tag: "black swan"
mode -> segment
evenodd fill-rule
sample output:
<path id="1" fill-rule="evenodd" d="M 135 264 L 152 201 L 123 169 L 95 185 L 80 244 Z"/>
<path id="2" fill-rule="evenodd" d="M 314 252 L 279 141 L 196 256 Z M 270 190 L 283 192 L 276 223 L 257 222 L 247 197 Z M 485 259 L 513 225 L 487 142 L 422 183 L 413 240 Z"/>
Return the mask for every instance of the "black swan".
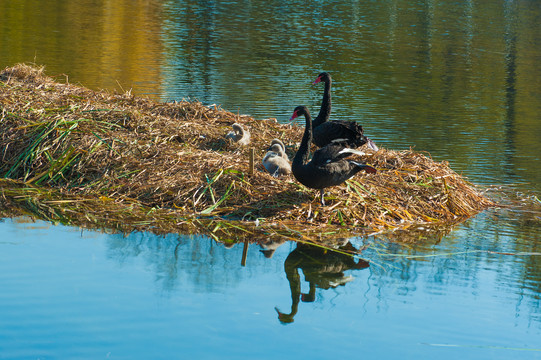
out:
<path id="1" fill-rule="evenodd" d="M 337 120 L 329 121 L 331 110 L 331 92 L 332 78 L 328 72 L 321 72 L 313 83 L 324 82 L 325 86 L 320 110 L 318 115 L 313 121 L 313 141 L 318 147 L 322 147 L 332 142 L 342 142 L 351 147 L 358 147 L 365 144 L 377 152 L 378 148 L 372 140 L 363 135 L 363 127 L 354 121 Z"/>
<path id="2" fill-rule="evenodd" d="M 347 148 L 339 144 L 332 143 L 324 147 L 317 150 L 309 162 L 308 159 L 310 151 L 309 147 L 312 140 L 312 120 L 308 110 L 305 106 L 297 106 L 294 111 L 291 120 L 299 116 L 305 115 L 306 125 L 300 146 L 292 162 L 292 173 L 298 181 L 307 187 L 320 190 L 321 204 L 325 206 L 324 199 L 324 189 L 328 187 L 341 184 L 359 172 L 363 170 L 369 173 L 376 173 L 376 169 L 368 165 L 345 159 L 352 154 L 365 154 L 357 150 Z"/>
<path id="3" fill-rule="evenodd" d="M 241 124 L 235 123 L 232 126 L 233 130 L 228 133 L 227 132 L 226 138 L 232 139 L 232 140 L 240 145 L 244 146 L 249 144 L 250 142 L 250 133 L 249 131 L 244 129 Z"/>
<path id="4" fill-rule="evenodd" d="M 262 161 L 264 167 L 272 176 L 277 177 L 281 175 L 287 175 L 291 173 L 291 166 L 287 157 L 283 152 L 282 146 L 278 143 L 273 143 L 264 157 Z"/>

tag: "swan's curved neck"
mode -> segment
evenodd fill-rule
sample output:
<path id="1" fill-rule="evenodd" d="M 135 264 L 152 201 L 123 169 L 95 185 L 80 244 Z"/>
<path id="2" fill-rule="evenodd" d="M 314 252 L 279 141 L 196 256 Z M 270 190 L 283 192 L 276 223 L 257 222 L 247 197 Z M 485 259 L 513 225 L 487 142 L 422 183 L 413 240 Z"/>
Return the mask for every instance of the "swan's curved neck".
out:
<path id="1" fill-rule="evenodd" d="M 305 130 L 298 150 L 293 160 L 293 163 L 301 165 L 308 161 L 310 145 L 312 141 L 312 121 L 311 117 L 309 113 L 305 113 L 304 116 L 305 116 L 306 124 Z"/>
<path id="2" fill-rule="evenodd" d="M 315 127 L 329 120 L 330 115 L 331 111 L 331 85 L 332 81 L 330 79 L 325 82 L 324 92 L 320 110 L 317 116 L 314 121 L 314 127 Z"/>

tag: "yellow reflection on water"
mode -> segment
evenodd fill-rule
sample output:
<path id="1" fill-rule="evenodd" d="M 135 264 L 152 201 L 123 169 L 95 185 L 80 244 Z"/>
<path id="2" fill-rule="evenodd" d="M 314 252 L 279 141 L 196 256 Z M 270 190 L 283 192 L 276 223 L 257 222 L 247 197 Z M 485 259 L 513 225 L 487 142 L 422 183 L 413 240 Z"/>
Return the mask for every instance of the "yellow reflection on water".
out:
<path id="1" fill-rule="evenodd" d="M 112 0 L 94 1 L 90 0 L 76 1 L 63 0 L 57 1 L 25 0 L 0 2 L 0 64 L 2 68 L 21 62 L 32 62 L 45 65 L 48 75 L 67 74 L 71 83 L 75 82 L 94 89 L 115 89 L 120 91 L 133 89 L 136 94 L 146 94 L 157 98 L 161 90 L 162 43 L 160 39 L 161 29 L 161 2 L 156 0 Z"/>

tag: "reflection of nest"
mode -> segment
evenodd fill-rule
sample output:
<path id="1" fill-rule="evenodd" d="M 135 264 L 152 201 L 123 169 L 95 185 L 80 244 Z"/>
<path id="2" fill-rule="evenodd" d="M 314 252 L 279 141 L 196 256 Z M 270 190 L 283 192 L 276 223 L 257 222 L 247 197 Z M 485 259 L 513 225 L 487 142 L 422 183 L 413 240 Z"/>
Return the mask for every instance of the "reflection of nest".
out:
<path id="1" fill-rule="evenodd" d="M 73 197 L 83 196 L 111 198 L 116 202 L 137 201 L 151 208 L 168 208 L 180 215 L 229 216 L 238 219 L 264 218 L 266 224 L 306 230 L 326 226 L 328 230 L 369 226 L 378 229 L 393 228 L 409 224 L 446 222 L 468 217 L 493 204 L 443 162 L 438 164 L 429 157 L 413 151 L 380 150 L 360 160 L 378 168 L 378 175 L 360 174 L 342 185 L 327 189 L 329 207 L 320 210 L 315 193 L 301 186 L 290 177 L 277 179 L 265 172 L 259 159 L 256 163 L 256 174 L 249 177 L 248 156 L 235 144 L 225 140 L 225 136 L 235 122 L 251 131 L 251 145 L 256 151 L 256 158 L 261 158 L 272 139 L 279 138 L 284 141 L 287 154 L 292 157 L 302 136 L 303 127 L 283 125 L 271 120 L 255 120 L 248 116 L 234 114 L 215 107 L 209 108 L 197 102 L 158 103 L 129 94 L 115 95 L 57 82 L 42 74 L 42 69 L 19 65 L 0 72 L 0 100 L 3 108 L 0 173 L 3 177 L 23 180 L 28 184 L 53 187 Z"/>

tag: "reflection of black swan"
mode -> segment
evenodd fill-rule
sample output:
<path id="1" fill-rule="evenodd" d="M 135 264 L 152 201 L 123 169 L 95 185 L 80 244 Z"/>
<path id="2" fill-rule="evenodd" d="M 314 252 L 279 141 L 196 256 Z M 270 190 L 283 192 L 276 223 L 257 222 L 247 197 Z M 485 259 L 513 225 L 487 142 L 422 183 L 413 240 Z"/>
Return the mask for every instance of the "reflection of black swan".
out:
<path id="1" fill-rule="evenodd" d="M 298 181 L 307 187 L 320 190 L 321 204 L 324 205 L 324 189 L 328 187 L 341 184 L 359 172 L 363 170 L 370 173 L 376 173 L 376 168 L 347 159 L 345 158 L 355 153 L 361 155 L 365 154 L 354 149 L 350 149 L 338 144 L 330 144 L 316 151 L 311 160 L 307 163 L 310 151 L 309 148 L 312 138 L 312 121 L 309 113 L 306 107 L 302 106 L 298 106 L 294 111 L 292 119 L 301 115 L 305 115 L 306 126 L 301 143 L 292 163 L 292 170 L 293 174 Z"/>
<path id="2" fill-rule="evenodd" d="M 315 299 L 316 288 L 328 289 L 343 285 L 352 280 L 351 277 L 345 276 L 344 271 L 349 270 L 359 270 L 369 267 L 369 263 L 360 259 L 356 262 L 353 257 L 345 254 L 327 250 L 316 246 L 306 244 L 298 243 L 296 249 L 291 252 L 286 259 L 284 264 L 284 268 L 290 287 L 292 302 L 290 313 L 283 313 L 276 308 L 280 322 L 284 323 L 292 323 L 298 310 L 298 305 L 300 301 L 307 302 L 313 302 Z M 298 269 L 302 269 L 306 281 L 309 282 L 309 293 L 301 293 L 301 281 Z M 349 241 L 345 246 L 339 248 L 341 250 L 357 251 Z"/>
<path id="3" fill-rule="evenodd" d="M 325 86 L 320 110 L 318 115 L 313 121 L 313 141 L 318 147 L 322 147 L 332 142 L 340 141 L 351 147 L 358 147 L 365 144 L 377 152 L 378 148 L 374 142 L 363 135 L 363 127 L 354 121 L 349 121 L 339 120 L 329 121 L 331 110 L 331 88 L 332 80 L 330 74 L 323 72 L 315 79 L 314 84 L 324 82 Z"/>
<path id="4" fill-rule="evenodd" d="M 250 142 L 250 132 L 246 129 L 244 129 L 242 125 L 237 123 L 232 124 L 233 131 L 231 131 L 226 134 L 226 138 L 232 139 L 232 140 L 240 145 L 244 146 L 249 144 Z"/>

